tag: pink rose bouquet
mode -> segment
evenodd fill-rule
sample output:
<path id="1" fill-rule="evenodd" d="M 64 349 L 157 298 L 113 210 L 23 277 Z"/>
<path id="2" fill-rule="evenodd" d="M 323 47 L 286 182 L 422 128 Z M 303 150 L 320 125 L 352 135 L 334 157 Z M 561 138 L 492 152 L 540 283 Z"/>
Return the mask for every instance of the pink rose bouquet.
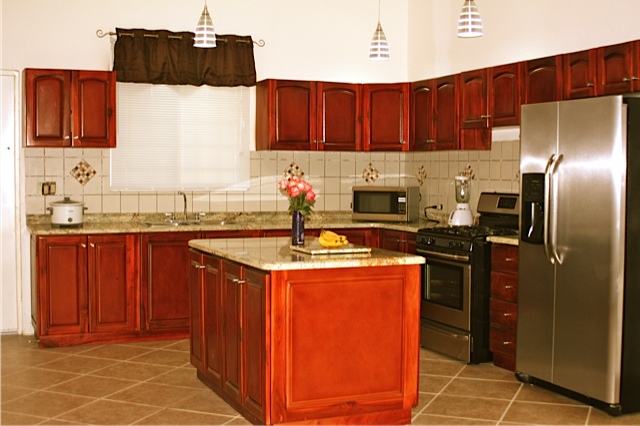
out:
<path id="1" fill-rule="evenodd" d="M 280 180 L 278 184 L 280 192 L 289 197 L 289 212 L 300 211 L 305 216 L 309 215 L 315 202 L 316 193 L 315 195 L 312 185 L 296 176 L 292 176 L 292 177 Z"/>

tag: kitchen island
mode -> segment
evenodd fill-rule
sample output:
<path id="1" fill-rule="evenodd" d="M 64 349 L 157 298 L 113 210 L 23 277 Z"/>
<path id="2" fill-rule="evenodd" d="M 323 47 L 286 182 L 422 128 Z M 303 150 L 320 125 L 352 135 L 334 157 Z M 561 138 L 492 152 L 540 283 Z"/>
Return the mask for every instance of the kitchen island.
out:
<path id="1" fill-rule="evenodd" d="M 417 404 L 418 387 L 420 282 L 422 257 L 373 248 L 367 253 L 341 254 L 307 254 L 290 249 L 290 238 L 193 239 L 189 242 L 191 269 L 191 361 L 200 379 L 254 424 L 310 423 L 407 424 L 411 422 L 411 409 Z M 312 244 L 316 238 L 307 238 L 307 244 Z"/>

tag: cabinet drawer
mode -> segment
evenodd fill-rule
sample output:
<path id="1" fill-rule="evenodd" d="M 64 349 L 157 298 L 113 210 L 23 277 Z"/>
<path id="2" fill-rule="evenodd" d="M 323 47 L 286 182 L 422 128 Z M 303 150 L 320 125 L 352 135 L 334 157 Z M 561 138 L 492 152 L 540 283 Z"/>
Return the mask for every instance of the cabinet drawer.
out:
<path id="1" fill-rule="evenodd" d="M 490 323 L 515 330 L 517 323 L 517 306 L 515 303 L 509 302 L 494 298 L 490 298 Z"/>
<path id="2" fill-rule="evenodd" d="M 507 274 L 501 272 L 491 271 L 491 297 L 495 297 L 513 302 L 517 302 L 517 291 L 518 279 L 517 275 Z"/>
<path id="3" fill-rule="evenodd" d="M 518 246 L 513 246 L 501 244 L 494 244 L 492 247 L 492 262 L 491 260 L 492 271 L 498 271 L 517 274 L 518 270 Z"/>
<path id="4" fill-rule="evenodd" d="M 492 324 L 490 328 L 490 340 L 489 345 L 492 352 L 497 352 L 515 355 L 516 347 L 516 334 L 515 330 L 507 329 L 501 327 L 497 327 Z"/>

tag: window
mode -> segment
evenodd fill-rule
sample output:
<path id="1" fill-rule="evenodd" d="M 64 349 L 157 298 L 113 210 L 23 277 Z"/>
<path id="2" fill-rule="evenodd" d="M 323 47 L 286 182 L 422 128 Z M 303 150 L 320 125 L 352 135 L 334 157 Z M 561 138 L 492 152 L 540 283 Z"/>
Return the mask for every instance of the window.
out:
<path id="1" fill-rule="evenodd" d="M 249 189 L 250 175 L 250 89 L 244 86 L 224 87 L 127 83 L 117 83 L 117 148 L 111 150 L 111 189 L 115 191 L 165 191 L 188 190 L 213 190 L 236 191 Z"/>

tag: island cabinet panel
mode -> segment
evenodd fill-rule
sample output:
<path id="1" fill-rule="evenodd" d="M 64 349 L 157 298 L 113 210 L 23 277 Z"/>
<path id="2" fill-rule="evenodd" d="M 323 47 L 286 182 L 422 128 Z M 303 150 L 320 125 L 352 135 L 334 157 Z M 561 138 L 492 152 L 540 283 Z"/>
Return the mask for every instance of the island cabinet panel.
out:
<path id="1" fill-rule="evenodd" d="M 414 350 L 418 339 L 420 265 L 366 268 L 344 268 L 333 271 L 294 270 L 290 271 L 272 271 L 272 319 L 271 360 L 273 373 L 270 423 L 308 422 L 315 418 L 328 423 L 411 423 L 411 407 L 417 403 L 417 373 L 418 351 Z"/>
<path id="2" fill-rule="evenodd" d="M 365 151 L 383 150 L 388 151 L 409 151 L 409 119 L 410 87 L 409 83 L 396 83 L 394 84 L 365 84 L 363 88 L 363 145 Z"/>
<path id="3" fill-rule="evenodd" d="M 32 251 L 35 255 L 35 272 L 32 276 L 32 317 L 35 332 L 42 346 L 64 346 L 92 342 L 121 340 L 135 336 L 138 329 L 136 302 L 137 298 L 137 237 L 132 234 L 111 235 L 40 236 L 32 238 Z"/>
<path id="4" fill-rule="evenodd" d="M 176 338 L 188 336 L 189 324 L 189 289 L 190 267 L 188 241 L 199 238 L 200 233 L 192 232 L 167 232 L 143 234 L 141 239 L 141 325 L 144 330 L 166 331 L 168 333 L 174 333 Z"/>

